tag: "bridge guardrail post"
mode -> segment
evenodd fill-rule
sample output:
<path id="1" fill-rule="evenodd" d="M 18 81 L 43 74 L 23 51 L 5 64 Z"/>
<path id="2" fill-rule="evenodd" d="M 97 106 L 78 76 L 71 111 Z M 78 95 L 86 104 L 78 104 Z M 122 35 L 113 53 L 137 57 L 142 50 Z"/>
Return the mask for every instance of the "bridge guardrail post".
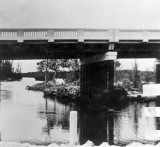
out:
<path id="1" fill-rule="evenodd" d="M 16 41 L 20 42 L 23 42 L 24 35 L 24 31 L 20 30 L 18 30 L 17 33 L 18 40 Z"/>
<path id="2" fill-rule="evenodd" d="M 110 37 L 109 42 L 118 42 L 119 40 L 119 30 L 117 29 L 110 29 Z"/>
<path id="3" fill-rule="evenodd" d="M 109 32 L 109 42 L 114 42 L 114 37 L 113 34 L 114 36 L 113 30 L 114 29 L 110 29 Z"/>
<path id="4" fill-rule="evenodd" d="M 84 30 L 78 30 L 78 42 L 84 42 Z"/>
<path id="5" fill-rule="evenodd" d="M 143 30 L 143 42 L 148 42 L 149 34 L 149 32 L 145 30 L 144 32 Z"/>
<path id="6" fill-rule="evenodd" d="M 54 30 L 48 30 L 47 32 L 48 42 L 54 42 Z"/>
<path id="7" fill-rule="evenodd" d="M 113 40 L 114 42 L 118 42 L 119 40 L 119 35 L 120 31 L 117 29 L 113 29 Z"/>

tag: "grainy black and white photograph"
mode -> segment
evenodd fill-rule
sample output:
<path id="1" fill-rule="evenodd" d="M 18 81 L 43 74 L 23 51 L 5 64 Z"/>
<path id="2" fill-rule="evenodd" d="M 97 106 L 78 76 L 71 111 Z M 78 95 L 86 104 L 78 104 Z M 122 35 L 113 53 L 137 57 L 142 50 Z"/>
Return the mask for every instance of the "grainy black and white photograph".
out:
<path id="1" fill-rule="evenodd" d="M 160 147 L 160 0 L 0 0 L 0 147 Z"/>

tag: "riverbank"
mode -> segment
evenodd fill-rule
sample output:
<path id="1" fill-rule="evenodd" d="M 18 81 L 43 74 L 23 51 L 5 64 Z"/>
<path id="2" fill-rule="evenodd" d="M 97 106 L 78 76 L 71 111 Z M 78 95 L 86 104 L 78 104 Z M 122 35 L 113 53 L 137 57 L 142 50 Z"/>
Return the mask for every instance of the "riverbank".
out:
<path id="1" fill-rule="evenodd" d="M 31 86 L 27 85 L 26 88 L 28 90 L 41 91 L 42 91 L 46 88 L 49 88 L 53 86 L 54 85 L 49 84 L 45 85 L 44 81 L 43 83 L 38 83 Z"/>
<path id="2" fill-rule="evenodd" d="M 145 144 L 134 142 L 125 146 L 111 145 L 110 145 L 106 142 L 104 142 L 100 145 L 99 146 L 93 145 L 95 144 L 91 141 L 87 141 L 85 144 L 81 145 L 80 146 L 79 144 L 72 147 L 160 147 L 160 143 L 156 144 L 157 145 L 149 144 Z M 0 142 L 0 147 L 71 147 L 67 144 L 58 144 L 54 143 L 49 145 L 44 146 L 46 145 L 32 145 L 28 143 L 24 143 L 12 142 Z"/>
<path id="3" fill-rule="evenodd" d="M 0 81 L 18 81 L 22 80 L 22 76 L 21 73 L 13 73 L 9 76 L 6 76 L 2 75 L 0 79 Z"/>
<path id="4" fill-rule="evenodd" d="M 46 86 L 44 82 L 42 83 L 38 83 L 31 86 L 27 85 L 26 88 L 28 90 L 41 91 L 45 94 L 43 95 L 46 96 L 62 98 L 64 99 L 65 98 L 72 100 L 74 100 L 78 98 L 79 96 L 80 98 L 80 87 L 78 82 L 76 81 L 72 83 L 65 84 L 65 82 L 61 79 L 57 79 L 56 82 L 56 84 L 51 81 L 48 82 Z"/>

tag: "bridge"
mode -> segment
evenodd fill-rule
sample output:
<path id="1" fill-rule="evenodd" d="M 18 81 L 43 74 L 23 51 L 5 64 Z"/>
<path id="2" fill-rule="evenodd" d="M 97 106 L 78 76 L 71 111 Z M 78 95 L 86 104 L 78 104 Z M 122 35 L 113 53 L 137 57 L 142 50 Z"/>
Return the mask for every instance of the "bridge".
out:
<path id="1" fill-rule="evenodd" d="M 159 55 L 160 41 L 160 30 L 133 30 L 111 29 L 0 29 L 0 58 L 8 59 L 38 59 L 48 57 L 53 58 L 82 58 L 82 57 L 95 55 L 99 53 L 104 53 L 108 51 L 114 51 L 118 52 L 117 58 L 149 58 L 154 57 L 158 58 L 160 54 Z"/>
<path id="2" fill-rule="evenodd" d="M 51 29 L 53 28 L 47 29 L 40 28 L 38 29 L 29 28 L 23 29 L 6 29 L 0 29 L 0 59 L 33 59 L 56 58 L 80 58 L 81 62 L 81 96 L 94 97 L 94 95 L 99 95 L 106 89 L 113 89 L 114 69 L 114 60 L 118 58 L 155 58 L 160 59 L 160 30 L 138 30 L 116 29 Z M 157 73 L 157 82 L 160 82 L 160 77 Z M 160 71 L 160 66 L 157 64 L 157 71 Z"/>

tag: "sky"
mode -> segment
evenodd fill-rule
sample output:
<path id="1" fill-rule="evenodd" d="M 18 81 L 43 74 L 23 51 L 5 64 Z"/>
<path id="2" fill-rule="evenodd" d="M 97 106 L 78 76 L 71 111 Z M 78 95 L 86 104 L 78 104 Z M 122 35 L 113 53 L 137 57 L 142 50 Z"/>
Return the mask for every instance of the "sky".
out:
<path id="1" fill-rule="evenodd" d="M 0 28 L 103 28 L 110 29 L 108 28 L 129 29 L 160 29 L 160 0 L 0 0 Z M 20 61 L 24 72 L 27 71 L 36 70 L 36 61 Z M 153 65 L 153 59 L 149 60 L 141 61 L 139 65 L 143 70 L 145 63 L 152 68 Z M 129 68 L 132 66 L 133 60 L 128 60 L 126 65 L 126 60 L 122 60 L 122 64 L 124 68 Z M 14 64 L 17 64 L 16 60 Z"/>
<path id="2" fill-rule="evenodd" d="M 160 13 L 160 0 L 0 0 L 0 27 L 3 28 L 26 28 L 31 27 L 46 28 L 125 28 L 136 29 L 134 28 L 141 29 L 139 28 L 146 29 L 160 29 Z"/>

